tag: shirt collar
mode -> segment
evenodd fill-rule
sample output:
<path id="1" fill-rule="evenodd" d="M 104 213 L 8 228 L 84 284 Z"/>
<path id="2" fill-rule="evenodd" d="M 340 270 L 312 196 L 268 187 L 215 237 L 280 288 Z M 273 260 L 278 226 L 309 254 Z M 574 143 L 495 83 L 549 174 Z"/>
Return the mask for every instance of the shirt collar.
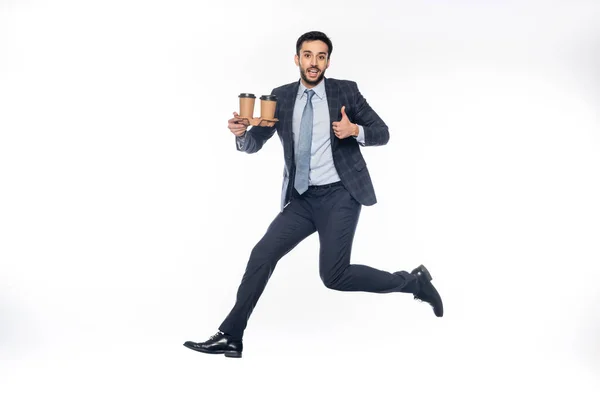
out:
<path id="1" fill-rule="evenodd" d="M 314 87 L 312 89 L 317 97 L 322 100 L 325 96 L 325 78 L 323 78 L 319 84 L 318 84 Z M 307 88 L 300 80 L 300 84 L 298 90 L 297 97 L 300 98 L 305 94 L 304 91 L 309 88 Z"/>

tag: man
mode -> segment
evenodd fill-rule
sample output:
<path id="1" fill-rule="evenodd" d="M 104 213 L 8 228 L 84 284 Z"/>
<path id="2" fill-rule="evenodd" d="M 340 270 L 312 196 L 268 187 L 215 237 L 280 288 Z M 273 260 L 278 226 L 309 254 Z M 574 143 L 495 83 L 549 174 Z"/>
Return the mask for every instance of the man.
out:
<path id="1" fill-rule="evenodd" d="M 278 261 L 304 239 L 315 232 L 319 233 L 320 245 L 319 272 L 326 287 L 341 291 L 359 291 L 379 293 L 404 292 L 413 294 L 415 298 L 431 304 L 437 317 L 443 316 L 442 300 L 431 282 L 431 275 L 422 264 L 411 272 L 401 271 L 392 273 L 357 264 L 350 264 L 352 243 L 362 205 L 369 206 L 377 202 L 368 170 L 359 147 L 385 145 L 389 138 L 388 127 L 363 98 L 355 82 L 325 78 L 325 72 L 329 66 L 333 43 L 323 32 L 312 31 L 301 36 L 297 41 L 295 61 L 300 70 L 300 80 L 277 88 L 271 92 L 278 98 L 275 116 L 278 121 L 272 126 L 255 126 L 247 130 L 249 123 L 234 112 L 234 117 L 228 121 L 228 127 L 235 136 L 237 150 L 255 154 L 277 132 L 283 145 L 285 165 L 280 212 L 252 251 L 241 283 L 238 289 L 236 303 L 216 333 L 203 343 L 185 342 L 184 346 L 197 351 L 241 358 L 243 348 L 242 337 L 248 320 Z"/>

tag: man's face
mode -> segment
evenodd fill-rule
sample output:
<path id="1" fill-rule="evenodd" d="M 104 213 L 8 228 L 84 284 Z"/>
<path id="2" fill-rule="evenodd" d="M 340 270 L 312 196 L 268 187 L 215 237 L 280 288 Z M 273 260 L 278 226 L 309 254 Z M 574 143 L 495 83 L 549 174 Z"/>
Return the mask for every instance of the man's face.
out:
<path id="1" fill-rule="evenodd" d="M 317 85 L 324 77 L 324 73 L 329 66 L 328 47 L 325 43 L 319 40 L 307 41 L 303 42 L 299 55 L 295 55 L 295 64 L 299 67 L 302 80 L 305 86 L 311 88 Z"/>

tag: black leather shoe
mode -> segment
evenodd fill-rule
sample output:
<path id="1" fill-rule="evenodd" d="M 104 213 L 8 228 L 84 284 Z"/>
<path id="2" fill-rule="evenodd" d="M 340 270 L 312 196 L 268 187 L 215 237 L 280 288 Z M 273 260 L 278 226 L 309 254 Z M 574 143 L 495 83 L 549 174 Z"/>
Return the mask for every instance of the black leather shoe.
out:
<path id="1" fill-rule="evenodd" d="M 431 283 L 432 277 L 428 270 L 421 264 L 410 273 L 416 275 L 419 283 L 419 290 L 414 294 L 414 298 L 428 303 L 432 306 L 434 313 L 437 317 L 443 317 L 443 305 L 442 300 L 438 292 Z"/>
<path id="2" fill-rule="evenodd" d="M 220 331 L 210 337 L 207 341 L 198 343 L 188 341 L 184 343 L 184 346 L 196 351 L 212 354 L 223 354 L 227 357 L 240 358 L 242 357 L 243 344 L 241 340 L 234 340 L 228 335 Z"/>

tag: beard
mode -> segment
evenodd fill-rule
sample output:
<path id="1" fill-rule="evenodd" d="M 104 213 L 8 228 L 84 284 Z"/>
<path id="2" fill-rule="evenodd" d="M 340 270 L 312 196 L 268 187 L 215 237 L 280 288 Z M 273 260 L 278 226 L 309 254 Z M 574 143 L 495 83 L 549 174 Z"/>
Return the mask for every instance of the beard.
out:
<path id="1" fill-rule="evenodd" d="M 323 80 L 325 71 L 320 71 L 316 78 L 312 79 L 308 77 L 306 71 L 301 68 L 300 67 L 300 71 L 302 79 L 306 82 L 310 84 L 315 86 L 321 82 Z"/>

